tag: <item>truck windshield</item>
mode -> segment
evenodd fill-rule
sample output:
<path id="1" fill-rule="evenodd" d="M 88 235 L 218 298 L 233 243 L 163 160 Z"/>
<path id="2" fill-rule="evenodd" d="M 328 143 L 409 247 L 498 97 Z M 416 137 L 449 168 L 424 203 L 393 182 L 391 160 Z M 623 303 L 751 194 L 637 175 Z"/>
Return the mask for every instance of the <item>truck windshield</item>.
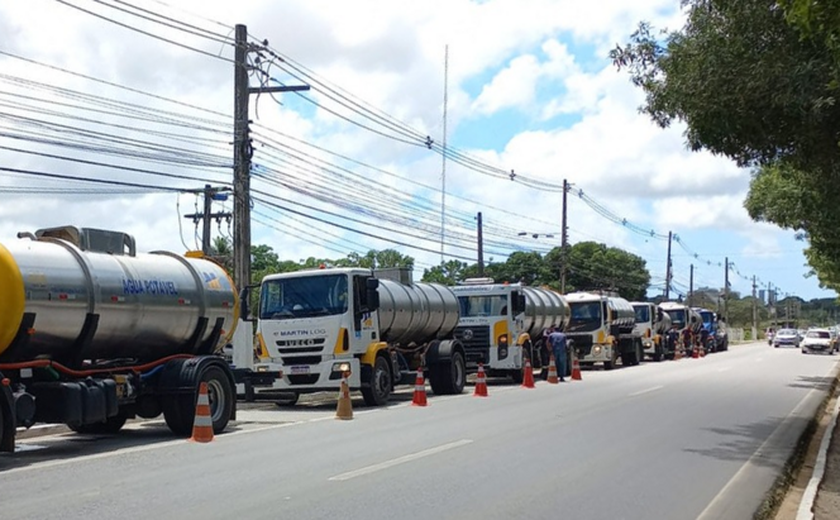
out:
<path id="1" fill-rule="evenodd" d="M 479 296 L 459 296 L 458 298 L 460 307 L 461 317 L 470 317 L 501 316 L 507 314 L 507 295 L 481 295 Z"/>
<path id="2" fill-rule="evenodd" d="M 264 282 L 261 288 L 260 319 L 269 319 L 278 320 L 344 314 L 348 308 L 348 284 L 346 275 L 325 275 L 271 280 Z"/>
<path id="3" fill-rule="evenodd" d="M 686 324 L 686 314 L 684 309 L 676 309 L 672 310 L 666 310 L 667 314 L 670 316 L 672 323 L 680 329 L 684 328 Z"/>
<path id="4" fill-rule="evenodd" d="M 646 323 L 650 321 L 650 308 L 645 305 L 643 306 L 634 306 L 635 316 L 635 323 Z"/>
<path id="5" fill-rule="evenodd" d="M 704 324 L 710 324 L 714 322 L 714 315 L 712 312 L 708 311 L 701 311 L 700 314 L 702 318 Z"/>
<path id="6" fill-rule="evenodd" d="M 570 303 L 571 317 L 568 328 L 568 332 L 581 331 L 592 331 L 598 329 L 601 325 L 601 306 L 600 302 L 580 302 L 580 303 Z"/>

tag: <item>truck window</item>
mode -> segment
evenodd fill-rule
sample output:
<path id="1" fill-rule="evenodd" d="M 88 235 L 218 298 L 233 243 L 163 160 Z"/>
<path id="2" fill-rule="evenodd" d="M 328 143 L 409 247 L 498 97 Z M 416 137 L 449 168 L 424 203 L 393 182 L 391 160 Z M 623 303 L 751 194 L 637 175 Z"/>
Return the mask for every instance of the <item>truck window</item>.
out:
<path id="1" fill-rule="evenodd" d="M 643 305 L 645 306 L 634 306 L 635 318 L 635 323 L 648 323 L 650 320 L 650 310 L 649 306 Z"/>
<path id="2" fill-rule="evenodd" d="M 672 323 L 677 326 L 680 330 L 686 326 L 686 314 L 684 309 L 674 309 L 672 310 L 666 310 L 667 314 L 670 316 Z"/>
<path id="3" fill-rule="evenodd" d="M 348 308 L 348 284 L 346 275 L 324 275 L 270 280 L 263 283 L 261 290 L 260 319 L 270 319 L 279 320 L 306 317 L 336 315 L 345 313 Z"/>
<path id="4" fill-rule="evenodd" d="M 507 295 L 481 295 L 479 296 L 459 296 L 458 298 L 462 317 L 475 317 L 498 316 L 505 315 L 508 306 Z"/>
<path id="5" fill-rule="evenodd" d="M 600 302 L 574 302 L 570 304 L 571 316 L 567 331 L 591 331 L 596 330 L 601 327 L 602 319 L 602 307 Z"/>

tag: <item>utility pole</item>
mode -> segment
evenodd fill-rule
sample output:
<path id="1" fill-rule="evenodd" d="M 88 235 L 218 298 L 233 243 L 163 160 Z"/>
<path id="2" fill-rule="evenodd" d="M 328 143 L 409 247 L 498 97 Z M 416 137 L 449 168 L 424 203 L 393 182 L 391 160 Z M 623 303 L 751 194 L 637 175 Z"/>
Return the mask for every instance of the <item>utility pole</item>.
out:
<path id="1" fill-rule="evenodd" d="M 567 250 L 568 244 L 567 206 L 567 194 L 569 187 L 567 180 L 564 178 L 563 185 L 562 208 L 562 218 L 561 223 L 562 227 L 561 236 L 561 256 L 562 260 L 561 275 L 561 293 L 566 294 L 566 284 L 567 262 L 568 254 Z"/>
<path id="2" fill-rule="evenodd" d="M 228 188 L 214 188 L 207 184 L 201 192 L 203 192 L 204 198 L 204 208 L 202 213 L 196 213 L 184 215 L 185 218 L 192 219 L 196 224 L 200 219 L 203 223 L 202 242 L 202 251 L 205 256 L 210 256 L 212 252 L 211 235 L 211 226 L 213 218 L 217 220 L 232 217 L 231 213 L 223 212 L 212 213 L 212 203 L 219 193 L 223 191 L 228 191 Z"/>
<path id="3" fill-rule="evenodd" d="M 664 295 L 665 301 L 668 301 L 670 296 L 671 272 L 671 252 L 672 232 L 669 230 L 668 237 L 667 255 L 666 270 L 665 291 Z"/>
<path id="4" fill-rule="evenodd" d="M 690 266 L 690 271 L 689 290 L 687 306 L 692 306 L 693 295 L 694 277 L 694 266 L 692 263 Z"/>
<path id="5" fill-rule="evenodd" d="M 756 277 L 754 274 L 753 278 L 752 289 L 752 324 L 751 337 L 753 341 L 757 340 L 758 319 L 757 318 L 757 297 L 756 293 L 757 289 L 756 281 Z"/>
<path id="6" fill-rule="evenodd" d="M 725 259 L 725 275 L 724 298 L 724 320 L 727 324 L 729 321 L 729 317 L 728 313 L 729 309 L 729 267 L 728 256 Z"/>
<path id="7" fill-rule="evenodd" d="M 234 175 L 233 179 L 234 195 L 233 213 L 234 219 L 234 236 L 233 245 L 234 267 L 234 282 L 240 289 L 245 287 L 251 283 L 251 256 L 250 179 L 251 161 L 253 150 L 249 133 L 249 98 L 252 94 L 310 90 L 308 85 L 276 86 L 250 88 L 249 83 L 249 73 L 248 56 L 249 52 L 263 50 L 263 47 L 249 45 L 247 27 L 238 23 L 235 27 L 234 85 L 234 131 L 233 135 L 234 161 Z"/>
<path id="8" fill-rule="evenodd" d="M 478 240 L 477 248 L 478 264 L 479 276 L 482 277 L 484 276 L 484 266 L 483 243 L 483 232 L 482 213 L 478 211 L 477 218 L 477 242 Z"/>

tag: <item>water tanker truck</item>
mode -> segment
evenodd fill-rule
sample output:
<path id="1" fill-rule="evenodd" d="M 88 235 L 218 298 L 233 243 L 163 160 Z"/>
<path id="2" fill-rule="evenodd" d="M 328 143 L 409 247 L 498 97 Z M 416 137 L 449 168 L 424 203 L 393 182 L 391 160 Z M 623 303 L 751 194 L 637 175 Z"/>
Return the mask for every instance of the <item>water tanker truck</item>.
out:
<path id="1" fill-rule="evenodd" d="M 542 363 L 543 332 L 551 327 L 564 328 L 569 321 L 569 306 L 560 294 L 547 289 L 523 286 L 519 284 L 497 284 L 490 278 L 466 279 L 461 285 L 450 288 L 458 297 L 460 305 L 460 319 L 454 335 L 464 346 L 468 371 L 473 371 L 480 361 L 489 375 L 512 377 L 515 382 L 521 383 L 526 356 L 531 357 L 533 368 L 539 368 Z M 527 333 L 532 340 L 531 352 L 525 352 L 517 340 L 522 333 Z"/>
<path id="2" fill-rule="evenodd" d="M 631 304 L 626 300 L 615 295 L 600 293 L 577 292 L 568 294 L 565 297 L 571 308 L 571 316 L 566 332 L 567 337 L 573 340 L 573 347 L 581 365 L 591 365 L 598 362 L 602 362 L 605 370 L 612 370 L 620 356 L 624 366 L 639 364 L 643 359 L 643 350 L 641 336 L 635 329 L 635 313 Z"/>
<path id="3" fill-rule="evenodd" d="M 655 304 L 650 302 L 631 302 L 635 312 L 635 324 L 634 333 L 640 335 L 645 355 L 656 361 L 661 361 L 665 358 L 667 349 L 666 344 L 667 333 L 671 326 L 671 317 Z"/>
<path id="4" fill-rule="evenodd" d="M 0 245 L 0 443 L 0 451 L 14 452 L 16 427 L 44 423 L 62 423 L 79 432 L 114 433 L 130 418 L 163 416 L 172 432 L 186 437 L 192 430 L 198 386 L 204 381 L 208 385 L 214 431 L 221 432 L 236 413 L 233 371 L 215 351 L 230 340 L 238 319 L 239 298 L 229 277 L 221 267 L 210 261 L 163 252 L 137 254 L 132 236 L 118 232 L 62 226 L 18 235 L 22 239 Z"/>
<path id="5" fill-rule="evenodd" d="M 690 350 L 694 341 L 698 336 L 703 325 L 701 316 L 697 311 L 682 303 L 678 302 L 663 302 L 658 305 L 671 319 L 672 327 L 679 331 L 679 345 L 671 345 L 670 348 L 675 349 L 681 347 L 686 350 Z M 674 351 L 671 350 L 666 354 L 673 359 Z"/>
<path id="6" fill-rule="evenodd" d="M 387 402 L 395 384 L 413 382 L 418 368 L 422 367 L 435 394 L 454 394 L 463 392 L 466 377 L 465 348 L 453 335 L 460 318 L 458 299 L 448 287 L 432 283 L 412 283 L 408 270 L 374 271 L 356 268 L 324 268 L 272 275 L 263 278 L 260 289 L 259 319 L 257 330 L 259 368 L 279 374 L 271 390 L 292 394 L 295 400 L 304 393 L 338 390 L 344 374 L 349 373 L 348 382 L 351 389 L 361 391 L 367 405 L 381 405 Z"/>

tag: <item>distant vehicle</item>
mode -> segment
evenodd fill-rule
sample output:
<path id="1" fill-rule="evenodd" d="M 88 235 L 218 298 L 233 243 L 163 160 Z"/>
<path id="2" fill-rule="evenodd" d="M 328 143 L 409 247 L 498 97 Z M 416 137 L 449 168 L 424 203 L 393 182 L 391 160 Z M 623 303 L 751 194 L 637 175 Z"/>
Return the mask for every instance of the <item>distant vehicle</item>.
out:
<path id="1" fill-rule="evenodd" d="M 804 354 L 815 352 L 826 352 L 833 355 L 835 351 L 831 333 L 828 329 L 811 329 L 806 334 L 800 344 L 801 352 Z"/>
<path id="2" fill-rule="evenodd" d="M 780 329 L 774 336 L 772 343 L 773 343 L 774 348 L 778 348 L 782 346 L 799 346 L 801 339 L 802 339 L 797 330 L 793 329 Z"/>

